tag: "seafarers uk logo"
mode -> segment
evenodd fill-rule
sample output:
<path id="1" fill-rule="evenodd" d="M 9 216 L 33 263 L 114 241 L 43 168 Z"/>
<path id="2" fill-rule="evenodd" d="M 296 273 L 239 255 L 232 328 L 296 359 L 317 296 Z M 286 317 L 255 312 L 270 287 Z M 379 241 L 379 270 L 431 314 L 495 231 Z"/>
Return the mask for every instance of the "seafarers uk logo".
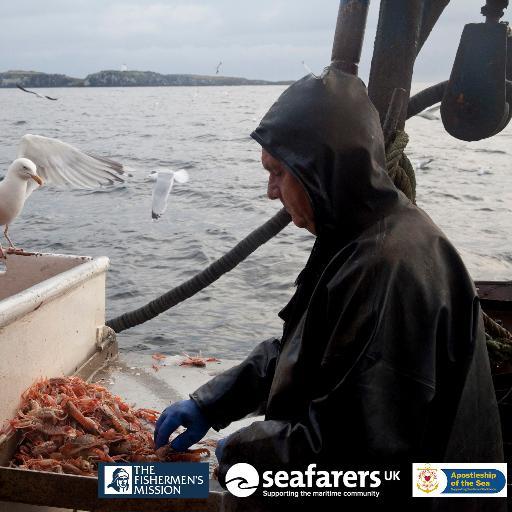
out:
<path id="1" fill-rule="evenodd" d="M 104 485 L 104 494 L 114 494 L 131 493 L 132 481 L 132 467 L 128 466 L 105 466 Z"/>
<path id="2" fill-rule="evenodd" d="M 237 497 L 247 497 L 253 494 L 258 487 L 260 480 L 258 472 L 255 467 L 247 463 L 237 463 L 228 469 L 225 479 L 226 486 L 229 492 L 230 492 Z"/>

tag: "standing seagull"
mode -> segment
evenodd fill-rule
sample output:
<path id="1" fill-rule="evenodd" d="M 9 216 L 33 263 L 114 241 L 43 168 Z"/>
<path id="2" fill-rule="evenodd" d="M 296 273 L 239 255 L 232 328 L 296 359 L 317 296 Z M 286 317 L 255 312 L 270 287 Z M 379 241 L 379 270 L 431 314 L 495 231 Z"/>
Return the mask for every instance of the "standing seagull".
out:
<path id="1" fill-rule="evenodd" d="M 33 94 L 37 96 L 39 98 L 46 99 L 54 101 L 57 101 L 58 98 L 50 97 L 51 96 L 42 95 L 34 91 L 33 91 L 26 89 L 20 85 L 16 83 L 16 87 L 21 90 L 27 93 Z"/>
<path id="2" fill-rule="evenodd" d="M 14 245 L 8 236 L 8 226 L 22 211 L 25 201 L 37 187 L 41 186 L 44 182 L 58 186 L 68 186 L 78 188 L 93 188 L 103 185 L 108 185 L 125 182 L 121 176 L 124 172 L 122 165 L 108 159 L 87 154 L 59 140 L 40 136 L 27 134 L 22 137 L 18 150 L 18 158 L 12 162 L 6 173 L 4 180 L 0 182 L 0 226 L 5 226 L 4 234 L 9 243 L 11 250 L 15 250 Z M 0 257 L 6 257 L 0 243 Z"/>

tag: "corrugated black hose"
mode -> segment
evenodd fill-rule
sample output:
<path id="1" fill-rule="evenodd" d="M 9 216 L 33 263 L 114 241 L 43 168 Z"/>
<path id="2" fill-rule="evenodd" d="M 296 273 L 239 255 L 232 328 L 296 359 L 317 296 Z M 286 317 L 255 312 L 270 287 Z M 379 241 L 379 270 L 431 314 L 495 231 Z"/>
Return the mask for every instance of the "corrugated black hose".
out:
<path id="1" fill-rule="evenodd" d="M 281 209 L 277 214 L 252 232 L 232 249 L 195 276 L 142 307 L 106 321 L 106 325 L 111 328 L 117 333 L 148 321 L 179 303 L 192 296 L 218 279 L 225 273 L 231 270 L 258 248 L 276 235 L 290 223 L 291 217 L 285 209 Z"/>

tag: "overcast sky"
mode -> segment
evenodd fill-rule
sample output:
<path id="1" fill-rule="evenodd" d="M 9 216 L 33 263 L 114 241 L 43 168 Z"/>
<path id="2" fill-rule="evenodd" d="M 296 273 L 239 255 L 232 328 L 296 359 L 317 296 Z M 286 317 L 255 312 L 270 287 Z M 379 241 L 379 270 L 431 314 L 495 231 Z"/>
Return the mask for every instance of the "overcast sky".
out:
<path id="1" fill-rule="evenodd" d="M 316 73 L 329 63 L 339 1 L 335 0 L 159 0 L 17 0 L 11 2 L 3 1 L 0 23 L 0 71 L 19 69 L 59 73 L 80 77 L 104 69 L 120 69 L 125 63 L 129 69 L 149 70 L 165 73 L 214 74 L 218 63 L 222 60 L 221 75 L 275 80 L 298 78 L 306 74 L 302 60 Z M 432 81 L 448 78 L 464 23 L 484 21 L 479 11 L 485 0 L 451 0 L 417 61 L 414 80 Z M 379 0 L 372 0 L 361 66 L 361 77 L 366 78 L 369 68 L 377 20 Z M 511 7 L 503 19 L 510 19 Z"/>

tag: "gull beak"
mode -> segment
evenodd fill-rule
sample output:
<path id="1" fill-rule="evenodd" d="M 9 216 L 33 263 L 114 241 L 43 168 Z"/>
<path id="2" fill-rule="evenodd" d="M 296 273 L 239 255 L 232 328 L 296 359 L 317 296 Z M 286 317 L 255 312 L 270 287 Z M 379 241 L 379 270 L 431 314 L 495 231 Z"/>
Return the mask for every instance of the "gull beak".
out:
<path id="1" fill-rule="evenodd" d="M 43 181 L 38 175 L 30 175 L 31 178 L 38 183 L 39 186 L 42 186 L 44 182 Z"/>

